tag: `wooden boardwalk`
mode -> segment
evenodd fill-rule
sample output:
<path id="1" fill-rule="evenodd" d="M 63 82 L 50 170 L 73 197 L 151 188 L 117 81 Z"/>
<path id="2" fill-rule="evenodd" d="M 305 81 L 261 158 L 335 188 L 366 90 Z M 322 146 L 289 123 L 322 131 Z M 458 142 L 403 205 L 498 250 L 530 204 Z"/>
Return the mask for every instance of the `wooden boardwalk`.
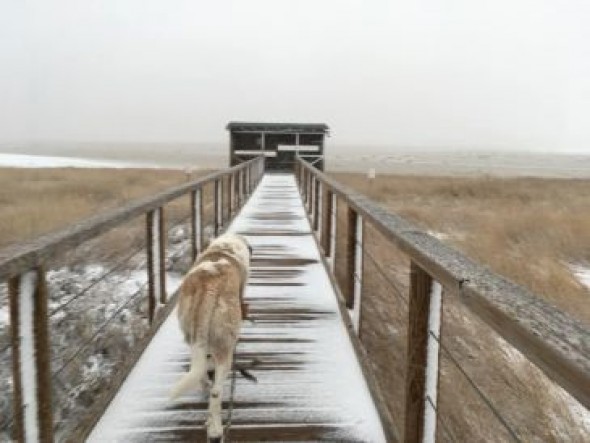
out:
<path id="1" fill-rule="evenodd" d="M 231 225 L 228 231 L 243 233 L 254 248 L 252 270 L 246 295 L 250 308 L 250 320 L 243 325 L 237 352 L 237 363 L 247 366 L 255 361 L 251 371 L 258 379 L 258 384 L 237 376 L 230 441 L 315 441 L 319 440 L 377 442 L 385 441 L 381 425 L 343 321 L 334 291 L 311 232 L 293 176 L 289 174 L 265 176 L 252 197 Z M 175 402 L 168 401 L 168 393 L 174 383 L 188 367 L 189 353 L 178 328 L 174 311 L 159 330 L 90 436 L 88 441 L 97 442 L 205 441 L 206 398 L 200 394 L 188 395 Z M 224 421 L 227 414 L 230 384 L 228 379 L 224 392 Z"/>

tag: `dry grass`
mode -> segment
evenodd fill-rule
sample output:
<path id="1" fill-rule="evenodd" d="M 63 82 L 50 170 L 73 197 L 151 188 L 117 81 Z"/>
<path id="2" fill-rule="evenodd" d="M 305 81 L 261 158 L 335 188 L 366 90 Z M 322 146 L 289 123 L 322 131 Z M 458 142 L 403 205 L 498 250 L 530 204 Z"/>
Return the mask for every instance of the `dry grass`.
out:
<path id="1" fill-rule="evenodd" d="M 135 199 L 186 181 L 187 177 L 185 173 L 177 170 L 105 169 L 75 169 L 69 168 L 47 169 L 19 169 L 5 168 L 0 170 L 0 248 L 32 238 L 64 227 L 72 223 L 96 214 L 104 210 L 114 208 Z M 116 244 L 122 239 L 131 236 L 127 229 L 112 232 L 112 244 Z"/>
<path id="2" fill-rule="evenodd" d="M 339 180 L 374 198 L 390 209 L 428 230 L 447 235 L 443 239 L 478 261 L 532 290 L 583 321 L 590 322 L 588 291 L 573 278 L 565 263 L 590 263 L 590 181 L 578 180 L 513 179 L 383 176 L 370 183 L 361 174 L 335 174 Z M 467 310 L 456 297 L 449 295 L 445 297 L 443 319 L 443 342 L 446 348 L 523 441 L 587 441 L 589 429 L 577 411 L 570 406 L 575 402 L 523 356 Z M 403 430 L 408 317 L 407 303 L 409 276 L 409 259 L 368 225 L 365 232 L 365 243 L 362 318 L 360 335 L 364 346 L 371 358 L 372 369 L 386 398 L 386 403 L 399 431 Z M 438 436 L 441 441 L 511 441 L 509 434 L 444 351 L 441 355 Z M 337 244 L 337 277 L 341 285 L 346 279 L 344 238 L 341 234 Z M 340 204 L 338 228 L 345 232 L 346 219 L 345 206 Z M 384 274 L 376 268 L 375 258 Z"/>
<path id="3" fill-rule="evenodd" d="M 519 178 L 469 178 L 390 176 L 380 176 L 371 183 L 361 174 L 337 174 L 338 179 L 370 196 L 390 209 L 426 229 L 447 235 L 445 240 L 472 258 L 488 266 L 496 272 L 524 286 L 581 320 L 590 323 L 590 307 L 587 290 L 576 280 L 567 267 L 568 263 L 590 264 L 590 180 Z"/>

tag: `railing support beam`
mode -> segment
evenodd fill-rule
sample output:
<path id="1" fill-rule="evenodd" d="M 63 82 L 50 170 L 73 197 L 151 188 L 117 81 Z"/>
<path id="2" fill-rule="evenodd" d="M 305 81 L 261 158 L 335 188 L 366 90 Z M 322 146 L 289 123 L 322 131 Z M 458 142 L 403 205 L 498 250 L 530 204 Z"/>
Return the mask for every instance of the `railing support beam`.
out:
<path id="1" fill-rule="evenodd" d="M 331 236 L 332 230 L 332 222 L 333 200 L 333 193 L 328 189 L 326 189 L 323 195 L 323 202 L 321 238 L 321 246 L 326 257 L 326 258 L 330 259 L 332 257 L 331 244 L 332 240 Z"/>
<path id="2" fill-rule="evenodd" d="M 202 197 L 202 188 L 199 188 L 191 192 L 191 232 L 192 260 L 194 261 L 199 253 L 202 251 L 203 245 L 203 241 L 202 218 L 203 214 Z"/>
<path id="3" fill-rule="evenodd" d="M 11 317 L 13 363 L 15 440 L 19 442 L 53 442 L 53 428 L 50 345 L 48 326 L 48 297 L 44 270 L 40 267 L 9 279 L 9 290 Z"/>
<path id="4" fill-rule="evenodd" d="M 347 308 L 352 309 L 354 308 L 355 285 L 355 268 L 356 246 L 357 220 L 357 213 L 349 205 L 347 212 L 347 217 L 348 223 L 346 237 L 346 280 L 345 295 Z"/>
<path id="5" fill-rule="evenodd" d="M 313 220 L 313 231 L 318 232 L 320 228 L 320 224 L 322 208 L 322 195 L 321 190 L 322 186 L 320 181 L 314 178 L 314 184 L 315 182 L 314 191 L 314 197 Z"/>
<path id="6" fill-rule="evenodd" d="M 150 324 L 153 322 L 155 314 L 157 303 L 165 304 L 167 300 L 166 293 L 165 252 L 165 245 L 164 210 L 160 207 L 147 213 L 147 249 L 148 271 L 148 317 Z"/>
<path id="7" fill-rule="evenodd" d="M 356 213 L 356 217 L 354 229 L 354 267 L 353 299 L 353 324 L 358 335 L 360 333 L 362 301 L 363 266 L 363 248 L 364 226 L 363 219 L 360 214 Z"/>
<path id="8" fill-rule="evenodd" d="M 427 351 L 429 332 L 429 316 L 431 299 L 432 279 L 430 275 L 412 261 L 411 265 L 408 333 L 407 346 L 405 405 L 405 423 L 404 442 L 409 443 L 415 443 L 422 442 L 424 437 L 426 386 Z"/>
<path id="9" fill-rule="evenodd" d="M 218 236 L 221 229 L 221 217 L 220 213 L 221 209 L 221 189 L 220 180 L 216 180 L 214 183 L 214 194 L 213 198 L 214 202 L 214 236 Z"/>

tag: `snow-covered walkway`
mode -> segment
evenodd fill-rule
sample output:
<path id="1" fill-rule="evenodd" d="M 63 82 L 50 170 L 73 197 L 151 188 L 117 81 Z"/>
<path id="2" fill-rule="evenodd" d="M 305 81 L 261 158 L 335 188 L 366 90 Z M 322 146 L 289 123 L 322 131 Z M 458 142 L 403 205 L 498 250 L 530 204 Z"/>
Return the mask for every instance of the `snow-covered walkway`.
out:
<path id="1" fill-rule="evenodd" d="M 230 441 L 311 441 L 324 440 L 378 442 L 385 441 L 380 422 L 338 308 L 336 297 L 314 241 L 293 176 L 285 174 L 265 176 L 252 197 L 228 230 L 244 234 L 254 249 L 252 269 L 246 296 L 252 321 L 244 323 L 237 351 L 237 363 L 247 366 L 249 362 L 258 361 L 251 371 L 258 379 L 257 384 L 238 376 L 236 387 Z M 206 417 L 206 398 L 198 393 L 175 402 L 168 401 L 167 395 L 174 382 L 187 370 L 189 356 L 174 313 L 164 323 L 88 439 L 93 442 L 204 441 L 203 423 Z M 230 397 L 229 379 L 224 392 L 225 401 Z M 224 419 L 228 402 L 224 401 Z"/>

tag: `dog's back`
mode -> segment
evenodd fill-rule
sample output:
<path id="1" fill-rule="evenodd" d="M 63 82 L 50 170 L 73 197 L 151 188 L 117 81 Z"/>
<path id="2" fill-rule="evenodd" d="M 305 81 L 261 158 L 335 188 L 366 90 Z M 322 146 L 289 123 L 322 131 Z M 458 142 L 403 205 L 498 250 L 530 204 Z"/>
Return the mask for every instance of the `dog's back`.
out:
<path id="1" fill-rule="evenodd" d="M 191 367 L 172 390 L 172 399 L 190 389 L 204 386 L 207 382 L 205 378 L 207 354 L 210 354 L 216 366 L 225 367 L 227 363 L 231 364 L 231 357 L 238 338 L 242 316 L 241 297 L 248 274 L 249 254 L 247 243 L 239 236 L 225 235 L 214 241 L 204 253 L 199 256 L 194 266 L 184 279 L 180 289 L 178 315 L 181 330 L 187 342 L 191 347 Z"/>
<path id="2" fill-rule="evenodd" d="M 241 315 L 239 294 L 242 284 L 243 277 L 240 270 L 234 266 L 225 257 L 218 260 L 202 262 L 193 268 L 181 284 L 178 312 L 181 329 L 188 344 L 203 343 L 210 347 L 217 347 L 220 337 L 236 337 L 239 331 Z"/>

